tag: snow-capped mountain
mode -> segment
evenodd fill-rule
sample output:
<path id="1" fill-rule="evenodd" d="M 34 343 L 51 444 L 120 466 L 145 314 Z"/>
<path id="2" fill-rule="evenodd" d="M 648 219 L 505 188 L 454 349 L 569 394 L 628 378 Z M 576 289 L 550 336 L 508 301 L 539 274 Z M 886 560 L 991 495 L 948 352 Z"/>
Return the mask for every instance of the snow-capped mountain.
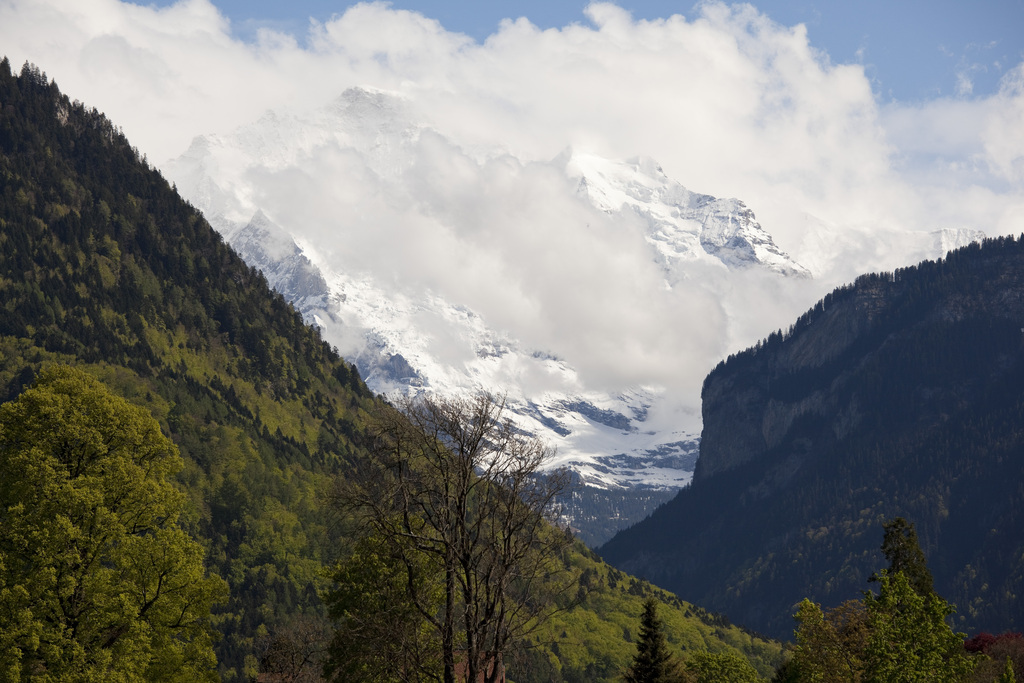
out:
<path id="1" fill-rule="evenodd" d="M 484 389 L 504 395 L 521 426 L 557 447 L 552 465 L 567 465 L 590 486 L 679 488 L 691 479 L 701 433 L 699 387 L 704 375 L 727 351 L 751 344 L 812 303 L 818 295 L 808 269 L 785 253 L 742 202 L 693 192 L 665 174 L 653 159 L 613 160 L 570 148 L 550 160 L 521 160 L 501 150 L 462 149 L 442 128 L 420 120 L 412 102 L 387 92 L 350 89 L 326 107 L 312 112 L 271 112 L 231 134 L 198 137 L 184 154 L 164 167 L 165 173 L 249 261 L 357 366 L 371 388 L 379 393 L 470 392 Z M 927 237 L 929 241 L 970 240 L 968 234 Z"/>
<path id="2" fill-rule="evenodd" d="M 379 393 L 472 392 L 482 388 L 505 394 L 519 425 L 555 446 L 556 455 L 549 465 L 570 467 L 587 484 L 603 488 L 628 487 L 680 488 L 690 480 L 697 455 L 699 425 L 693 418 L 672 428 L 647 424 L 649 411 L 662 391 L 642 386 L 610 395 L 586 390 L 568 363 L 545 352 L 527 348 L 507 333 L 490 328 L 482 317 L 467 308 L 426 292 L 420 295 L 384 290 L 369 278 L 351 276 L 311 262 L 289 235 L 259 211 L 249 223 L 227 237 L 246 262 L 261 268 L 272 286 L 291 300 L 309 321 L 321 327 L 323 335 L 356 364 L 368 385 Z M 554 377 L 563 390 L 531 393 L 519 385 L 530 374 Z M 443 335 L 443 346 L 438 345 L 438 335 Z"/>
<path id="3" fill-rule="evenodd" d="M 753 212 L 737 199 L 722 199 L 692 192 L 666 175 L 654 159 L 640 157 L 621 162 L 605 159 L 595 155 L 574 153 L 570 149 L 557 159 L 555 163 L 564 163 L 567 175 L 578 180 L 577 191 L 600 209 L 609 213 L 634 213 L 646 226 L 646 240 L 657 250 L 657 257 L 664 269 L 668 283 L 677 283 L 687 277 L 687 266 L 696 260 L 712 258 L 729 268 L 762 268 L 787 276 L 807 277 L 810 273 L 776 246 L 771 236 L 757 223 Z"/>

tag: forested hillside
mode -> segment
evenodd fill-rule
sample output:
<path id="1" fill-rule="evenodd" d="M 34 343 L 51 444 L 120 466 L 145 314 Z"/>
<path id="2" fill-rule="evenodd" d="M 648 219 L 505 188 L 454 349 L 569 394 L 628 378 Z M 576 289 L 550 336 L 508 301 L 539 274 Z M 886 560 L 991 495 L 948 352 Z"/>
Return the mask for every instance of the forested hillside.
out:
<path id="1" fill-rule="evenodd" d="M 67 98 L 37 68 L 27 65 L 15 76 L 5 58 L 0 64 L 0 342 L 0 399 L 7 401 L 22 395 L 44 368 L 63 364 L 83 369 L 116 394 L 151 414 L 180 450 L 183 465 L 175 484 L 189 499 L 177 523 L 204 547 L 208 570 L 227 581 L 229 598 L 214 607 L 213 626 L 222 636 L 215 646 L 221 676 L 228 681 L 256 675 L 271 637 L 301 623 L 300 615 L 324 616 L 321 597 L 329 586 L 327 569 L 344 544 L 327 495 L 334 482 L 365 456 L 370 417 L 382 406 L 356 374 L 282 298 L 268 288 L 262 274 L 245 265 L 194 208 L 185 203 L 103 115 Z M 585 578 L 578 605 L 537 633 L 531 661 L 519 663 L 517 680 L 611 680 L 620 674 L 632 653 L 631 633 L 644 595 L 658 595 L 665 605 L 670 640 L 679 648 L 740 649 L 765 674 L 780 660 L 780 645 L 756 638 L 725 621 L 608 567 L 578 546 L 563 559 Z"/>
<path id="2" fill-rule="evenodd" d="M 960 631 L 1019 629 L 1024 622 L 1024 599 L 1019 590 L 1024 574 L 1024 243 L 1009 237 L 963 248 L 936 262 L 859 278 L 855 284 L 833 292 L 787 330 L 721 364 L 706 379 L 703 391 L 704 434 L 694 484 L 644 522 L 620 534 L 601 549 L 610 562 L 753 627 L 783 638 L 791 636 L 794 607 L 804 596 L 830 607 L 859 596 L 880 558 L 881 523 L 900 516 L 914 523 L 934 574 L 936 591 L 959 608 L 953 622 Z"/>
<path id="3" fill-rule="evenodd" d="M 215 615 L 215 626 L 223 635 L 218 654 L 225 666 L 241 668 L 260 628 L 315 604 L 329 531 L 321 499 L 324 478 L 356 453 L 371 397 L 357 376 L 281 298 L 269 291 L 261 275 L 244 264 L 193 208 L 180 200 L 161 175 L 141 161 L 120 132 L 100 113 L 68 101 L 39 71 L 28 69 L 15 79 L 5 63 L 0 70 L 0 237 L 0 394 L 13 399 L 44 365 L 57 362 L 83 366 L 117 392 L 150 411 L 179 446 L 187 462 L 180 479 L 194 506 L 187 528 L 205 543 L 211 568 L 231 583 L 230 599 Z"/>

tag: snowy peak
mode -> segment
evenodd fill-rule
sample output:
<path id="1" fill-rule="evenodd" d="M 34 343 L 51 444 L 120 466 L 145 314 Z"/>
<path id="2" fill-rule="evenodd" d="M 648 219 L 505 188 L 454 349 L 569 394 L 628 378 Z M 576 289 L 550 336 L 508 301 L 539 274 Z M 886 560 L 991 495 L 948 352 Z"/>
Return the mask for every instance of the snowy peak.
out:
<path id="1" fill-rule="evenodd" d="M 249 265 L 259 268 L 263 272 L 271 287 L 280 293 L 306 315 L 308 321 L 312 311 L 325 308 L 330 294 L 328 286 L 320 271 L 310 261 L 290 236 L 266 216 L 262 211 L 258 211 L 247 225 L 237 230 L 227 238 L 229 243 Z"/>
<path id="2" fill-rule="evenodd" d="M 980 243 L 986 238 L 986 234 L 982 231 L 973 229 L 959 228 L 946 228 L 933 232 L 936 240 L 936 247 L 935 251 L 940 254 L 944 254 L 976 242 Z"/>
<path id="3" fill-rule="evenodd" d="M 577 192 L 606 213 L 634 213 L 646 227 L 645 239 L 656 251 L 671 285 L 686 277 L 685 265 L 712 258 L 729 269 L 759 267 L 787 276 L 808 277 L 809 272 L 776 246 L 771 236 L 757 222 L 753 212 L 737 199 L 718 199 L 709 195 L 695 193 L 667 176 L 655 160 L 645 157 L 617 161 L 569 150 L 558 157 L 555 163 L 564 164 L 567 176 L 577 181 Z"/>

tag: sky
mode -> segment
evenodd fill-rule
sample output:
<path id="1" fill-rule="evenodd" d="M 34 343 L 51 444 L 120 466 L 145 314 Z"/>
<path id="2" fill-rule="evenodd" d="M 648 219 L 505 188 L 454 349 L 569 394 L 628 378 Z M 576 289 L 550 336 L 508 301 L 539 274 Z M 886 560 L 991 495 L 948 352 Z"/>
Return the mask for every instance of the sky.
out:
<path id="1" fill-rule="evenodd" d="M 774 20 L 784 25 L 805 24 L 810 42 L 827 53 L 834 63 L 862 63 L 881 100 L 917 101 L 943 95 L 992 94 L 998 87 L 1000 78 L 1024 57 L 1024 0 L 982 0 L 970 3 L 959 0 L 865 0 L 855 3 L 832 0 L 777 0 L 753 4 Z M 540 29 L 557 28 L 586 21 L 582 13 L 588 2 L 557 0 L 506 0 L 487 2 L 409 0 L 390 3 L 393 8 L 417 11 L 440 22 L 446 30 L 466 34 L 481 43 L 498 30 L 502 20 L 526 17 Z M 303 37 L 311 19 L 324 23 L 346 6 L 334 0 L 219 0 L 214 3 L 232 23 L 233 34 L 251 39 L 259 28 L 268 28 Z M 678 14 L 694 16 L 697 3 L 665 0 L 632 0 L 618 3 L 636 19 L 652 20 Z M 161 0 L 158 5 L 170 4 L 169 0 Z"/>
<path id="2" fill-rule="evenodd" d="M 302 222 L 316 239 L 343 239 L 359 245 L 366 266 L 420 275 L 421 281 L 466 297 L 480 313 L 541 346 L 569 354 L 595 378 L 622 383 L 676 378 L 692 389 L 721 356 L 781 328 L 830 289 L 865 271 L 898 268 L 920 258 L 920 236 L 939 229 L 976 230 L 991 235 L 1024 233 L 1024 0 L 964 2 L 795 0 L 749 4 L 643 2 L 413 2 L 342 4 L 187 0 L 142 5 L 113 0 L 0 0 L 0 49 L 16 67 L 28 59 L 52 77 L 66 94 L 106 113 L 150 161 L 162 168 L 202 135 L 229 136 L 264 117 L 315 116 L 352 86 L 386 92 L 407 103 L 410 115 L 438 132 L 415 149 L 419 171 L 398 195 L 337 149 L 313 158 L 318 175 L 297 167 L 322 193 L 299 207 L 280 207 L 274 219 Z M 637 275 L 642 252 L 613 235 L 596 240 L 595 218 L 553 191 L 547 163 L 569 147 L 614 159 L 650 156 L 674 179 L 694 191 L 744 200 L 780 247 L 817 275 L 797 294 L 780 294 L 756 281 L 733 284 L 728 306 L 698 286 L 669 298 L 649 273 Z M 337 238 L 338 223 L 350 219 L 362 232 Z M 426 274 L 423 253 L 430 253 L 438 268 Z"/>

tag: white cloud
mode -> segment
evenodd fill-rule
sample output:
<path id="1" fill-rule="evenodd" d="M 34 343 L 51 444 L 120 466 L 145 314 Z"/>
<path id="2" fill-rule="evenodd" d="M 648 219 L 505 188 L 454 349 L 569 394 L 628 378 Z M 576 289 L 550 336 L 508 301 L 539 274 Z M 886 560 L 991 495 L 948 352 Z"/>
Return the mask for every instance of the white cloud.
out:
<path id="1" fill-rule="evenodd" d="M 834 283 L 856 271 L 898 265 L 902 254 L 885 252 L 899 240 L 870 241 L 874 233 L 970 226 L 995 233 L 1024 231 L 1024 68 L 1013 69 L 993 98 L 944 100 L 879 109 L 862 65 L 837 65 L 810 44 L 804 26 L 781 27 L 749 5 L 703 4 L 697 16 L 638 21 L 616 5 L 594 2 L 575 25 L 542 31 L 525 20 L 507 21 L 482 44 L 446 31 L 437 21 L 380 3 L 359 4 L 323 23 L 312 23 L 303 42 L 264 28 L 254 44 L 235 39 L 228 23 L 207 0 L 184 0 L 163 10 L 110 0 L 0 0 L 0 44 L 15 65 L 31 59 L 70 95 L 106 112 L 155 163 L 179 155 L 197 134 L 232 131 L 270 110 L 304 112 L 323 106 L 354 85 L 400 92 L 442 136 L 423 135 L 402 173 L 403 191 L 389 192 L 376 173 L 340 146 L 322 142 L 316 154 L 270 178 L 249 178 L 268 214 L 288 214 L 315 236 L 346 229 L 331 258 L 391 271 L 396 279 L 449 293 L 540 347 L 569 348 L 582 372 L 609 384 L 666 378 L 693 386 L 723 352 L 780 327 Z M 691 190 L 742 198 L 784 249 L 798 253 L 811 247 L 845 249 L 842 270 L 804 292 L 778 291 L 771 282 L 739 282 L 725 304 L 698 285 L 668 293 L 641 262 L 648 257 L 622 227 L 570 198 L 546 161 L 570 145 L 614 158 L 648 155 Z M 742 321 L 728 329 L 727 317 Z"/>

